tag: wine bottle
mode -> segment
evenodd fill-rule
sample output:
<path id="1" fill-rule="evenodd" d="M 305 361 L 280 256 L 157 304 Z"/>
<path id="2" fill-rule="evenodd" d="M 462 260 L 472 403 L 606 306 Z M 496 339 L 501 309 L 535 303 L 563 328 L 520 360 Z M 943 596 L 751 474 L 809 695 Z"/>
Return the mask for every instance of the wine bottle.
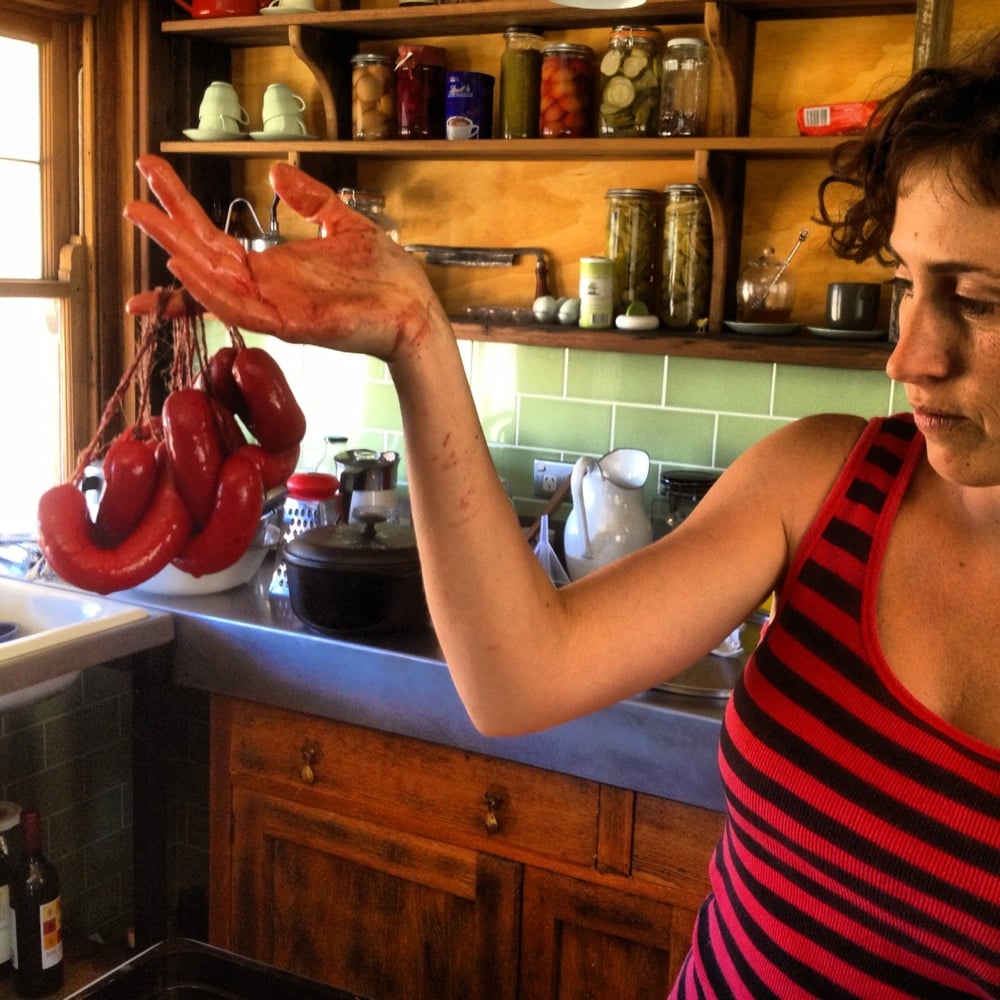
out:
<path id="1" fill-rule="evenodd" d="M 10 841 L 10 833 L 18 825 L 21 807 L 9 802 L 0 802 L 0 980 L 10 977 L 13 973 L 10 924 L 9 886 L 13 868 L 13 852 Z"/>
<path id="2" fill-rule="evenodd" d="M 62 920 L 59 879 L 56 869 L 42 852 L 40 818 L 37 809 L 26 809 L 21 812 L 23 852 L 12 873 L 10 887 L 11 927 L 15 990 L 23 997 L 41 997 L 57 991 L 63 984 Z"/>

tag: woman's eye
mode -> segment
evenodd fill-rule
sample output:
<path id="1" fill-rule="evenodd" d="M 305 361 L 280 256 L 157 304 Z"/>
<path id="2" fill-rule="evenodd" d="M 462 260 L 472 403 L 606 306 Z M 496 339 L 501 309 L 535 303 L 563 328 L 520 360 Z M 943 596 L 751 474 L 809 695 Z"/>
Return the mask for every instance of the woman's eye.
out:
<path id="1" fill-rule="evenodd" d="M 961 311 L 967 315 L 973 317 L 979 317 L 991 315 L 996 312 L 997 307 L 995 303 L 971 298 L 959 295 L 955 295 L 955 300 L 956 304 Z"/>

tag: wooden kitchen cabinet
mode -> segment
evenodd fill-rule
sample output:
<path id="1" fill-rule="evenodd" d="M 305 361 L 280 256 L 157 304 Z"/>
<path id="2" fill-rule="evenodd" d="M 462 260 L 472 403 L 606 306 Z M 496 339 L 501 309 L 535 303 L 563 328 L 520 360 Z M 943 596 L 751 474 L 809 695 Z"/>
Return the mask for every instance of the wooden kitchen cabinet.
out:
<path id="1" fill-rule="evenodd" d="M 650 337 L 550 328 L 521 327 L 469 322 L 459 309 L 453 311 L 459 337 L 537 345 L 882 370 L 889 352 L 886 344 L 828 342 L 808 335 L 768 340 L 729 335 L 722 320 L 735 314 L 735 277 L 740 264 L 747 163 L 759 159 L 779 161 L 825 161 L 836 140 L 752 136 L 749 128 L 756 26 L 759 20 L 808 17 L 835 18 L 916 12 L 917 0 L 810 0 L 805 4 L 784 0 L 653 0 L 628 12 L 628 23 L 696 27 L 712 43 L 719 96 L 713 135 L 702 139 L 481 140 L 474 143 L 405 140 L 356 142 L 349 139 L 350 100 L 348 74 L 350 54 L 369 42 L 495 35 L 513 24 L 535 24 L 554 32 L 609 27 L 622 21 L 621 12 L 541 4 L 534 0 L 486 0 L 477 4 L 400 6 L 377 1 L 371 7 L 260 18 L 233 18 L 166 21 L 161 28 L 168 37 L 234 51 L 282 45 L 312 73 L 322 104 L 323 133 L 317 141 L 193 143 L 168 136 L 159 147 L 166 154 L 244 161 L 282 156 L 340 184 L 356 163 L 395 160 L 537 163 L 556 171 L 573 162 L 658 164 L 666 160 L 690 162 L 690 177 L 702 185 L 711 206 L 713 227 L 712 298 L 707 332 L 698 335 L 665 333 Z M 922 0 L 920 10 L 933 12 L 934 3 Z"/>
<path id="2" fill-rule="evenodd" d="M 696 910 L 706 892 L 708 859 L 723 825 L 721 814 L 462 750 L 221 696 L 212 697 L 211 941 L 221 947 L 377 998 L 609 998 L 663 996 L 687 950 Z M 663 823 L 663 843 L 657 847 L 656 825 Z"/>

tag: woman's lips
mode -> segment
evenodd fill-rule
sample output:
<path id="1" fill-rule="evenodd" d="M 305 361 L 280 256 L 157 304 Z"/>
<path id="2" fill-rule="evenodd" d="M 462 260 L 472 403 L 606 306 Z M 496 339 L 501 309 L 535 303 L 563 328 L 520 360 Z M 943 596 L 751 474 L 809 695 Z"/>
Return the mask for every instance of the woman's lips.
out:
<path id="1" fill-rule="evenodd" d="M 964 422 L 965 418 L 958 414 L 933 410 L 928 408 L 914 407 L 914 420 L 919 430 L 925 434 L 929 431 L 947 431 Z"/>

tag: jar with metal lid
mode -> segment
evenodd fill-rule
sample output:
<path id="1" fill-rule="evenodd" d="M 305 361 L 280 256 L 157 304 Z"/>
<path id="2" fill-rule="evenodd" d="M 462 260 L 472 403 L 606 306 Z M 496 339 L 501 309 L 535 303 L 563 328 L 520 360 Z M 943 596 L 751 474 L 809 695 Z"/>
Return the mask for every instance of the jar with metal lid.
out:
<path id="1" fill-rule="evenodd" d="M 510 27 L 504 33 L 504 50 L 501 57 L 499 97 L 499 121 L 498 134 L 500 138 L 537 138 L 539 133 L 539 116 L 541 73 L 541 50 L 544 44 L 544 35 L 534 28 L 520 27 Z"/>
<path id="2" fill-rule="evenodd" d="M 10 880 L 15 860 L 18 853 L 13 842 L 13 834 L 20 821 L 21 806 L 10 802 L 0 802 L 0 980 L 13 972 L 10 925 Z"/>
<path id="3" fill-rule="evenodd" d="M 594 62 L 594 51 L 586 45 L 561 42 L 547 45 L 541 51 L 541 75 L 539 117 L 539 133 L 541 137 L 585 138 L 592 134 L 592 105 Z"/>
<path id="4" fill-rule="evenodd" d="M 676 184 L 665 188 L 661 290 L 659 312 L 662 323 L 668 329 L 695 329 L 707 322 L 710 302 L 712 259 L 712 234 L 710 212 L 704 193 L 697 184 Z"/>
<path id="5" fill-rule="evenodd" d="M 352 76 L 352 134 L 354 139 L 363 140 L 391 139 L 396 135 L 396 86 L 393 60 L 390 56 L 372 53 L 360 53 L 351 58 Z"/>
<path id="6" fill-rule="evenodd" d="M 338 191 L 340 199 L 349 206 L 360 212 L 370 219 L 396 243 L 400 242 L 399 226 L 395 220 L 385 212 L 385 197 L 381 192 L 345 187 Z"/>
<path id="7" fill-rule="evenodd" d="M 652 136 L 657 134 L 661 89 L 663 37 L 659 29 L 652 27 L 617 26 L 612 30 L 608 48 L 600 63 L 600 102 L 598 112 L 597 132 L 601 136 L 624 137 Z"/>
<path id="8" fill-rule="evenodd" d="M 718 474 L 694 470 L 673 469 L 663 471 L 660 476 L 657 496 L 651 501 L 650 516 L 653 527 L 654 539 L 660 538 L 674 529 L 687 518 L 718 478 Z"/>
<path id="9" fill-rule="evenodd" d="M 401 138 L 424 139 L 439 139 L 445 137 L 445 49 L 436 46 L 403 44 L 398 46 L 398 58 L 395 65 L 398 133 Z"/>
<path id="10" fill-rule="evenodd" d="M 651 314 L 656 311 L 660 270 L 660 240 L 663 206 L 663 196 L 658 192 L 646 189 L 617 188 L 606 191 L 608 207 L 606 235 L 606 254 L 614 263 L 614 314 L 623 314 L 631 303 L 642 302 Z"/>
<path id="11" fill-rule="evenodd" d="M 703 136 L 707 134 L 707 117 L 711 66 L 707 43 L 698 38 L 674 38 L 667 42 L 663 66 L 659 123 L 659 135 L 664 136 Z"/>

